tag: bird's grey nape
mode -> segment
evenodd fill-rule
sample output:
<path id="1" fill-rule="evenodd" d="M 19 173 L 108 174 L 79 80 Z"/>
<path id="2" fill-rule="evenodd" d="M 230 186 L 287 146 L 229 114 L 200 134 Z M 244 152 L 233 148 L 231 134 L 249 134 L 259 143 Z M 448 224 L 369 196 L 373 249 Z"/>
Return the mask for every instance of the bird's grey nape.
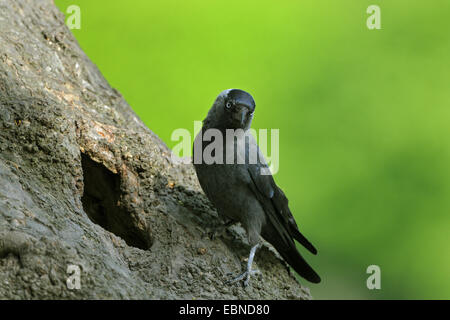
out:
<path id="1" fill-rule="evenodd" d="M 220 97 L 226 98 L 231 90 L 235 90 L 232 88 L 224 90 L 219 94 L 219 98 Z"/>

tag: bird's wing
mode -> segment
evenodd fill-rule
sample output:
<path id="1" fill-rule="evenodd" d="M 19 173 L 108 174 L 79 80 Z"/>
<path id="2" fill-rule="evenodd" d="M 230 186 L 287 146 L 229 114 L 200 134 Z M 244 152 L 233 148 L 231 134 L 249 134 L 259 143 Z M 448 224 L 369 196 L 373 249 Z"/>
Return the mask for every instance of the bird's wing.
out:
<path id="1" fill-rule="evenodd" d="M 316 283 L 321 281 L 319 275 L 311 268 L 298 251 L 295 245 L 293 238 L 295 239 L 311 252 L 316 255 L 317 250 L 300 232 L 292 214 L 288 206 L 288 200 L 282 191 L 276 184 L 272 176 L 265 160 L 255 141 L 251 135 L 248 140 L 246 152 L 256 152 L 258 156 L 257 163 L 253 164 L 249 163 L 246 165 L 250 178 L 249 186 L 260 203 L 265 213 L 266 219 L 266 223 L 262 230 L 261 234 L 268 242 L 272 244 L 284 259 L 296 272 L 309 281 Z M 252 158 L 247 155 L 247 159 Z"/>
<path id="2" fill-rule="evenodd" d="M 317 250 L 300 232 L 288 205 L 288 200 L 284 193 L 276 184 L 264 158 L 255 141 L 251 139 L 249 142 L 249 152 L 257 152 L 258 156 L 258 160 L 256 164 L 248 164 L 247 168 L 252 180 L 254 187 L 259 194 L 259 198 L 263 197 L 267 199 L 259 199 L 266 213 L 269 217 L 273 215 L 279 223 L 283 230 L 280 230 L 280 234 L 289 236 L 294 238 L 312 253 L 317 255 Z"/>

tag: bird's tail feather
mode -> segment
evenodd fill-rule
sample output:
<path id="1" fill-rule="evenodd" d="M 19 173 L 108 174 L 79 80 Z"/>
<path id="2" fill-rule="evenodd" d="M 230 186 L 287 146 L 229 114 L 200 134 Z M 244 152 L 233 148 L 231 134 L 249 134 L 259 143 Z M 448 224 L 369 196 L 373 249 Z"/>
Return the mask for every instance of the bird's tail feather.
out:
<path id="1" fill-rule="evenodd" d="M 312 253 L 315 254 L 317 254 L 317 250 L 296 227 L 291 227 L 290 230 L 294 238 L 308 250 Z"/>
<path id="2" fill-rule="evenodd" d="M 313 270 L 303 258 L 297 250 L 294 244 L 289 249 L 289 247 L 284 250 L 277 250 L 286 262 L 301 276 L 307 280 L 313 283 L 319 283 L 321 280 L 320 276 Z"/>
<path id="3" fill-rule="evenodd" d="M 277 187 L 275 192 L 275 196 L 271 199 L 275 209 L 276 213 L 279 217 L 278 219 L 281 221 L 288 221 L 287 226 L 289 232 L 292 236 L 294 238 L 308 250 L 313 254 L 317 254 L 317 250 L 306 238 L 298 229 L 297 225 L 289 208 L 288 204 L 288 200 L 284 193 L 281 189 Z"/>
<path id="4" fill-rule="evenodd" d="M 280 255 L 300 276 L 313 283 L 319 283 L 321 280 L 319 275 L 308 264 L 297 250 L 294 240 L 287 233 L 287 229 L 277 228 L 278 223 L 273 224 L 274 220 L 272 215 L 269 215 L 269 221 L 263 229 L 261 234 L 263 238 L 273 245 Z"/>

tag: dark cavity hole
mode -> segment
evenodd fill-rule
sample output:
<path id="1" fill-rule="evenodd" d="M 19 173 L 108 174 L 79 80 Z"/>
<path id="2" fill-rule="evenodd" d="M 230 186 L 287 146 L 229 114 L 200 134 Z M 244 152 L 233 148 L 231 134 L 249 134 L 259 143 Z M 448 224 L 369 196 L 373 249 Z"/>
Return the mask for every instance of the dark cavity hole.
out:
<path id="1" fill-rule="evenodd" d="M 136 247 L 145 250 L 149 249 L 151 244 L 148 233 L 144 232 L 136 227 L 133 222 L 132 214 L 120 204 L 121 195 L 120 184 L 120 176 L 111 172 L 104 166 L 92 160 L 86 154 L 81 154 L 84 180 L 84 192 L 81 198 L 84 210 L 92 221 L 107 230 L 122 238 L 130 246 Z"/>

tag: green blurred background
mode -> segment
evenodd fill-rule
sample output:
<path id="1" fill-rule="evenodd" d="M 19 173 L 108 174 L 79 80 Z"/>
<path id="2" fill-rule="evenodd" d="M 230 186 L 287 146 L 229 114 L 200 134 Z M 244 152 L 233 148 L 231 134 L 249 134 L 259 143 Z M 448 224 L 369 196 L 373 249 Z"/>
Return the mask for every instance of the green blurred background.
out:
<path id="1" fill-rule="evenodd" d="M 253 128 L 280 128 L 280 169 L 275 178 L 290 199 L 290 205 L 302 230 L 319 248 L 319 256 L 304 255 L 322 276 L 323 282 L 317 286 L 307 283 L 316 299 L 391 299 L 450 298 L 450 1 L 367 0 L 239 1 L 162 1 L 136 0 L 130 1 L 54 0 L 63 13 L 71 3 L 81 7 L 81 30 L 72 30 L 81 46 L 113 86 L 118 89 L 145 123 L 172 148 L 176 143 L 169 140 L 175 128 L 193 129 L 193 120 L 202 120 L 218 93 L 227 88 L 240 88 L 251 92 L 257 103 Z M 381 6 L 382 30 L 368 30 L 366 9 L 371 3 Z M 381 290 L 368 290 L 366 268 L 373 264 L 381 266 Z"/>

